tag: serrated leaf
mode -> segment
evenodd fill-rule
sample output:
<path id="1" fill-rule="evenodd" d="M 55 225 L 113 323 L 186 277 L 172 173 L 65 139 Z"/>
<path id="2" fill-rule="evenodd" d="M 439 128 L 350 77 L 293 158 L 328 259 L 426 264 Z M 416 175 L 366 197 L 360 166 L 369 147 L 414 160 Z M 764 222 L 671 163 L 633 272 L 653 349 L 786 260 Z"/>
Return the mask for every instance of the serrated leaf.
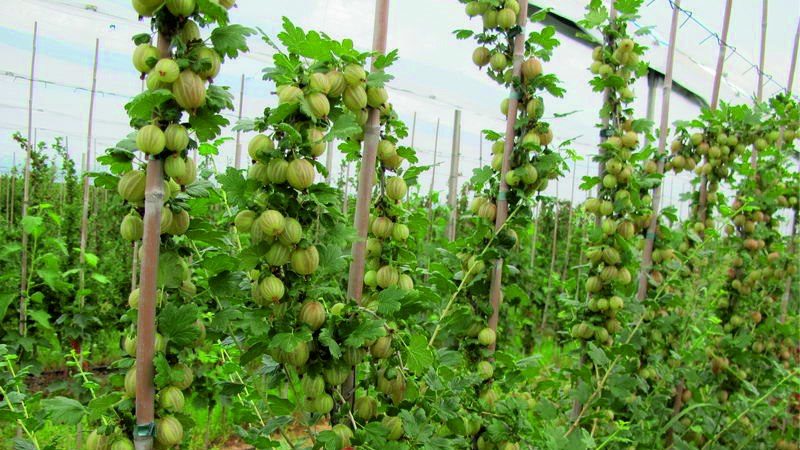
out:
<path id="1" fill-rule="evenodd" d="M 330 328 L 323 328 L 320 332 L 318 338 L 319 342 L 323 345 L 327 347 L 332 356 L 336 359 L 339 359 L 341 356 L 341 348 L 333 337 L 333 334 Z"/>
<path id="2" fill-rule="evenodd" d="M 344 343 L 347 346 L 356 348 L 361 347 L 367 343 L 386 335 L 386 330 L 384 326 L 383 321 L 375 319 L 373 320 L 366 320 L 360 323 L 353 331 L 349 333 Z"/>
<path id="3" fill-rule="evenodd" d="M 152 120 L 155 110 L 168 101 L 174 98 L 172 92 L 166 89 L 160 89 L 152 91 L 145 91 L 135 97 L 124 106 L 130 118 L 147 121 Z"/>
<path id="4" fill-rule="evenodd" d="M 196 305 L 192 304 L 186 304 L 178 306 L 172 303 L 167 303 L 161 310 L 158 315 L 158 330 L 168 341 L 168 345 L 175 345 L 179 347 L 187 347 L 194 343 L 200 336 L 200 331 L 196 325 L 199 315 L 199 311 Z"/>
<path id="5" fill-rule="evenodd" d="M 434 361 L 433 352 L 429 346 L 426 337 L 420 334 L 415 334 L 410 338 L 408 346 L 405 349 L 404 361 L 409 370 L 418 375 L 425 373 L 432 365 Z"/>
<path id="6" fill-rule="evenodd" d="M 231 58 L 236 58 L 240 52 L 247 52 L 249 49 L 247 45 L 247 37 L 256 34 L 255 30 L 236 24 L 226 26 L 218 27 L 213 30 L 210 37 L 215 50 L 221 55 Z"/>
<path id="7" fill-rule="evenodd" d="M 79 423 L 87 413 L 86 409 L 81 403 L 76 400 L 60 396 L 54 398 L 42 400 L 42 406 L 48 413 L 51 420 L 56 423 L 62 424 L 75 425 Z"/>

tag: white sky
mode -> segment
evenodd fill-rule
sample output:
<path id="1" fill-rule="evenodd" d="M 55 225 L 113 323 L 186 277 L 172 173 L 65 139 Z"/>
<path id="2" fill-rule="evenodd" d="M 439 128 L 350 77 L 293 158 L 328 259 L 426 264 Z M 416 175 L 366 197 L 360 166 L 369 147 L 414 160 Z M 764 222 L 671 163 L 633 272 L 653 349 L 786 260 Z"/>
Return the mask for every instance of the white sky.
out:
<path id="1" fill-rule="evenodd" d="M 95 38 L 100 39 L 100 57 L 94 131 L 99 152 L 129 132 L 123 104 L 140 90 L 140 82 L 130 62 L 132 35 L 149 30 L 145 23 L 136 21 L 129 0 L 3 0 L 0 5 L 0 79 L 0 170 L 9 170 L 15 153 L 18 165 L 22 154 L 10 137 L 15 130 L 27 130 L 28 82 L 14 76 L 29 76 L 33 22 L 40 23 L 36 78 L 69 86 L 35 83 L 33 125 L 39 140 L 67 135 L 71 152 L 76 158 L 86 150 L 89 93 Z M 479 161 L 479 131 L 484 128 L 505 129 L 498 106 L 505 93 L 471 64 L 472 40 L 457 41 L 451 31 L 460 28 L 479 29 L 479 19 L 468 20 L 457 0 L 394 0 L 390 8 L 388 47 L 399 49 L 400 60 L 392 69 L 391 102 L 409 125 L 417 112 L 415 142 L 422 164 L 433 162 L 435 122 L 441 119 L 436 190 L 444 193 L 449 166 L 454 108 L 462 108 L 461 181 L 469 177 Z M 232 13 L 232 22 L 260 28 L 273 37 L 280 30 L 281 16 L 286 16 L 301 27 L 321 30 L 338 39 L 349 37 L 364 51 L 371 46 L 374 0 L 240 0 Z M 565 99 L 546 99 L 547 114 L 579 112 L 553 121 L 557 141 L 579 136 L 574 148 L 586 157 L 596 152 L 597 132 L 594 127 L 602 97 L 588 88 L 590 49 L 561 35 L 562 45 L 544 69 L 559 75 L 567 90 Z M 728 42 L 739 52 L 726 59 L 726 80 L 721 93 L 723 101 L 749 102 L 756 89 L 757 73 L 746 60 L 757 63 L 761 15 L 761 1 L 735 1 Z M 718 52 L 717 41 L 696 23 L 689 20 L 681 27 L 677 45 L 676 79 L 706 97 L 710 97 L 711 82 Z M 261 69 L 271 64 L 271 50 L 257 37 L 250 37 L 251 53 L 237 60 L 226 62 L 217 83 L 229 86 L 238 97 L 241 74 L 246 76 L 243 116 L 252 118 L 274 102 L 271 85 L 261 80 Z M 793 38 L 800 12 L 799 0 L 771 0 L 765 72 L 773 77 L 764 92 L 769 97 L 787 85 Z M 654 26 L 654 36 L 639 39 L 653 50 L 646 57 L 654 67 L 663 68 L 667 50 L 653 41 L 667 41 L 671 11 L 668 0 L 653 0 L 644 9 L 638 26 Z M 693 17 L 710 29 L 721 31 L 724 0 L 683 0 L 682 7 L 693 12 Z M 586 0 L 542 0 L 535 3 L 554 7 L 574 19 L 581 18 Z M 670 121 L 690 118 L 699 111 L 690 101 L 673 95 Z M 688 177 L 671 177 L 665 186 L 665 202 L 677 203 L 679 193 L 688 190 Z M 558 184 L 553 183 L 548 193 L 570 198 L 572 174 Z M 636 109 L 645 117 L 646 84 L 643 79 L 637 87 Z M 226 145 L 217 166 L 233 165 L 233 142 Z M 577 178 L 596 170 L 587 159 L 577 163 Z M 420 180 L 427 190 L 429 174 Z M 660 88 L 655 111 L 660 111 Z M 576 188 L 575 200 L 584 197 Z"/>

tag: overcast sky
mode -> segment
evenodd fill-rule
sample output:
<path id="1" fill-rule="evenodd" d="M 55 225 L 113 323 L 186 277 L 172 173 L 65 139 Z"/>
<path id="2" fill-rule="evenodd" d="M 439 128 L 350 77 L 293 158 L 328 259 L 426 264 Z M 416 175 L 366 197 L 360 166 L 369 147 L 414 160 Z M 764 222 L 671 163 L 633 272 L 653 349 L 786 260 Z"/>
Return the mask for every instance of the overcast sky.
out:
<path id="1" fill-rule="evenodd" d="M 0 170 L 7 171 L 15 155 L 19 165 L 22 155 L 10 137 L 14 131 L 27 129 L 28 83 L 19 76 L 29 76 L 33 23 L 38 20 L 39 32 L 36 79 L 53 83 L 35 83 L 33 125 L 39 140 L 68 136 L 70 151 L 77 159 L 87 146 L 88 103 L 95 39 L 100 38 L 100 55 L 94 132 L 99 152 L 129 132 L 123 104 L 140 90 L 140 83 L 130 61 L 132 35 L 149 30 L 145 23 L 137 21 L 129 0 L 5 0 L 0 3 L 0 48 L 5 56 L 0 63 Z M 424 165 L 433 161 L 436 122 L 440 120 L 436 190 L 445 190 L 451 147 L 454 109 L 462 109 L 461 182 L 469 176 L 480 160 L 479 130 L 486 128 L 504 129 L 498 106 L 505 93 L 471 64 L 472 41 L 456 41 L 451 31 L 460 28 L 479 29 L 478 19 L 468 20 L 457 0 L 394 0 L 390 9 L 388 48 L 398 48 L 401 60 L 392 68 L 391 102 L 410 126 L 416 112 L 415 146 Z M 360 49 L 370 49 L 375 0 L 239 0 L 231 21 L 262 29 L 273 37 L 280 28 L 281 16 L 286 16 L 300 26 L 323 31 L 338 39 L 352 38 Z M 578 111 L 570 116 L 552 120 L 557 141 L 578 137 L 573 147 L 587 158 L 596 151 L 597 132 L 594 127 L 602 97 L 588 88 L 590 49 L 563 36 L 562 44 L 544 70 L 558 74 L 567 90 L 565 99 L 546 99 L 547 115 Z M 724 0 L 684 0 L 682 4 L 700 24 L 683 16 L 677 46 L 676 79 L 708 99 L 718 50 L 717 40 L 702 28 L 721 31 Z M 723 101 L 749 102 L 755 91 L 757 73 L 750 64 L 757 62 L 762 2 L 755 0 L 739 1 L 734 4 L 729 42 L 737 51 L 726 60 L 726 81 L 721 92 Z M 773 77 L 764 90 L 769 97 L 787 85 L 792 42 L 800 11 L 798 0 L 771 0 L 768 19 L 769 25 L 765 72 Z M 261 80 L 261 68 L 271 65 L 271 50 L 256 37 L 250 38 L 251 54 L 225 64 L 217 83 L 230 86 L 238 97 L 241 74 L 246 77 L 243 116 L 253 117 L 275 102 L 270 84 Z M 652 0 L 634 27 L 653 27 L 653 35 L 640 40 L 653 48 L 646 57 L 656 69 L 664 67 L 671 9 L 668 0 Z M 539 0 L 535 3 L 550 6 L 575 19 L 581 18 L 586 0 Z M 690 100 L 673 96 L 670 121 L 693 117 L 699 111 Z M 679 193 L 688 189 L 688 177 L 670 177 L 664 194 L 677 202 Z M 569 199 L 573 176 L 568 174 L 564 181 L 550 186 L 550 192 Z M 646 82 L 636 86 L 637 108 L 643 118 L 646 110 Z M 217 165 L 233 164 L 233 143 L 225 147 Z M 577 178 L 594 171 L 587 159 L 577 163 Z M 423 177 L 422 183 L 426 190 L 431 178 Z M 657 101 L 656 112 L 660 110 L 660 89 Z"/>

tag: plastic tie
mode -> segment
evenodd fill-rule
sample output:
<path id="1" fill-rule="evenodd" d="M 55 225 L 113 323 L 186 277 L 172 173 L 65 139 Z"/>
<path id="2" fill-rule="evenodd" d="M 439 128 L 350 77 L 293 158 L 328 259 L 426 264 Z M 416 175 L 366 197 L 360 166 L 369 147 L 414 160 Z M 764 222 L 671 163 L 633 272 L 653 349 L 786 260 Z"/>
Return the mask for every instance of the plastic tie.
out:
<path id="1" fill-rule="evenodd" d="M 152 422 L 147 424 L 137 424 L 134 431 L 134 437 L 154 437 L 156 429 L 155 428 L 155 424 L 156 423 Z"/>

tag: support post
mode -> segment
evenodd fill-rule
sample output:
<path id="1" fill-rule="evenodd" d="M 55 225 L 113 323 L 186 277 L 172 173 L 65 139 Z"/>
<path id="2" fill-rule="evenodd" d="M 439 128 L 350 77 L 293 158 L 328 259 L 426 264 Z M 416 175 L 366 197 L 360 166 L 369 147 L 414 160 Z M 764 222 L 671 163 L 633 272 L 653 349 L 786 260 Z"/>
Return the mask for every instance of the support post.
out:
<path id="1" fill-rule="evenodd" d="M 506 180 L 506 174 L 510 169 L 510 162 L 515 141 L 515 129 L 519 102 L 517 92 L 509 92 L 509 102 L 506 120 L 505 141 L 500 177 L 500 182 L 495 223 L 495 230 L 498 231 L 503 227 L 508 216 L 508 202 L 506 197 L 509 189 Z M 494 261 L 490 290 L 490 301 L 492 309 L 492 313 L 487 324 L 493 331 L 497 330 L 502 299 L 502 278 L 504 262 L 502 258 Z M 518 25 L 521 29 L 520 33 L 514 38 L 512 78 L 520 77 L 525 48 L 526 28 L 528 16 L 528 1 L 521 2 L 518 18 Z M 491 355 L 496 349 L 496 344 L 492 344 L 488 349 Z"/>
<path id="2" fill-rule="evenodd" d="M 22 221 L 27 215 L 30 198 L 30 183 L 31 159 L 33 148 L 36 144 L 33 140 L 32 125 L 33 101 L 38 28 L 38 22 L 34 22 L 34 27 L 32 49 L 28 104 L 28 114 L 27 147 L 26 158 L 24 168 L 23 191 L 23 198 L 21 216 Z M 28 274 L 28 234 L 22 229 L 21 271 L 20 282 L 19 315 L 19 329 L 20 335 L 25 336 L 27 333 L 27 292 L 28 286 L 27 282 Z"/>
<path id="3" fill-rule="evenodd" d="M 726 4 L 724 14 L 722 34 L 720 40 L 718 58 L 713 86 L 712 97 L 710 107 L 712 110 L 716 110 L 718 106 L 722 76 L 727 46 L 727 39 L 730 21 L 732 4 L 733 0 L 726 0 Z M 707 217 L 708 183 L 707 177 L 703 175 L 700 186 L 698 210 L 698 217 L 699 221 L 704 223 Z"/>
<path id="4" fill-rule="evenodd" d="M 332 185 L 333 179 L 333 173 L 332 175 L 333 167 L 333 159 L 334 145 L 333 141 L 329 141 L 327 144 L 326 165 L 326 169 L 327 173 L 326 182 L 328 185 Z"/>
<path id="5" fill-rule="evenodd" d="M 79 295 L 78 299 L 79 307 L 82 310 L 85 303 L 85 295 L 82 293 L 85 287 L 85 260 L 88 230 L 89 208 L 89 195 L 90 183 L 88 173 L 91 169 L 94 156 L 92 150 L 92 140 L 94 108 L 96 94 L 98 62 L 99 54 L 99 39 L 96 40 L 92 79 L 92 85 L 90 97 L 87 133 L 86 170 L 83 175 L 81 230 L 80 240 L 79 271 Z"/>
<path id="6" fill-rule="evenodd" d="M 798 55 L 798 50 L 800 46 L 800 21 L 799 19 L 795 36 L 792 57 L 790 65 L 789 79 L 787 85 L 787 94 L 791 96 Z M 785 323 L 787 318 L 789 301 L 790 301 L 793 276 L 787 276 L 784 291 L 780 306 L 781 310 L 780 323 Z M 800 219 L 796 208 L 792 218 L 789 250 L 788 255 L 795 255 L 797 250 L 796 244 L 797 242 L 797 226 Z M 798 160 L 798 171 L 800 171 L 800 160 Z"/>
<path id="7" fill-rule="evenodd" d="M 146 177 L 143 247 L 143 257 L 141 262 L 140 285 L 140 296 L 137 323 L 136 374 L 136 396 L 135 400 L 136 430 L 134 434 L 135 450 L 153 450 L 153 436 L 141 432 L 154 425 L 154 357 L 155 351 L 157 279 L 160 244 L 160 226 L 164 195 L 163 186 L 163 160 L 150 157 L 147 162 Z M 159 32 L 158 39 L 158 48 L 163 59 L 171 56 L 170 45 L 171 37 Z"/>
<path id="8" fill-rule="evenodd" d="M 242 151 L 241 140 L 241 130 L 237 130 L 236 134 L 235 149 L 235 159 L 234 164 L 236 169 L 239 170 L 241 167 L 241 155 Z M 241 121 L 243 114 L 243 101 L 245 85 L 245 75 L 241 74 L 240 92 L 238 110 L 238 120 Z"/>
<path id="9" fill-rule="evenodd" d="M 577 163 L 573 160 L 572 177 L 572 181 L 569 206 L 567 228 L 566 250 L 564 266 L 561 275 L 562 280 L 566 278 L 570 263 L 571 253 L 573 221 L 574 213 L 574 198 L 576 182 Z"/>
<path id="10" fill-rule="evenodd" d="M 380 111 L 374 108 L 369 110 L 369 115 L 365 132 L 364 149 L 359 175 L 358 192 L 356 204 L 355 225 L 357 233 L 357 238 L 352 247 L 352 261 L 350 267 L 348 285 L 348 296 L 360 304 L 362 296 L 365 261 L 366 242 L 369 224 L 369 212 L 371 201 L 371 193 L 375 176 L 377 147 L 380 136 Z M 376 0 L 376 6 L 372 48 L 375 55 L 385 54 L 388 28 L 389 0 Z M 373 56 L 371 71 L 377 70 L 375 63 L 377 58 Z"/>
<path id="11" fill-rule="evenodd" d="M 676 0 L 673 8 L 668 51 L 662 97 L 658 149 L 656 154 L 658 175 L 663 174 L 664 168 L 664 160 L 666 156 L 666 143 L 668 135 L 670 101 L 673 79 L 674 60 L 680 0 Z M 652 265 L 652 255 L 658 222 L 661 195 L 663 180 L 654 187 L 652 197 L 652 214 L 645 239 L 641 268 L 639 275 L 637 297 L 638 301 L 643 301 L 647 296 L 648 273 Z"/>
<path id="12" fill-rule="evenodd" d="M 417 118 L 417 114 L 416 110 L 413 114 L 412 126 L 411 135 L 411 147 L 414 148 L 415 140 L 416 126 Z"/>
<path id="13" fill-rule="evenodd" d="M 461 110 L 456 110 L 454 116 L 454 126 L 450 168 L 448 197 L 449 215 L 447 227 L 447 238 L 451 241 L 455 240 L 456 236 L 456 228 L 458 217 L 458 200 L 457 187 L 459 172 L 460 144 L 461 136 Z"/>

